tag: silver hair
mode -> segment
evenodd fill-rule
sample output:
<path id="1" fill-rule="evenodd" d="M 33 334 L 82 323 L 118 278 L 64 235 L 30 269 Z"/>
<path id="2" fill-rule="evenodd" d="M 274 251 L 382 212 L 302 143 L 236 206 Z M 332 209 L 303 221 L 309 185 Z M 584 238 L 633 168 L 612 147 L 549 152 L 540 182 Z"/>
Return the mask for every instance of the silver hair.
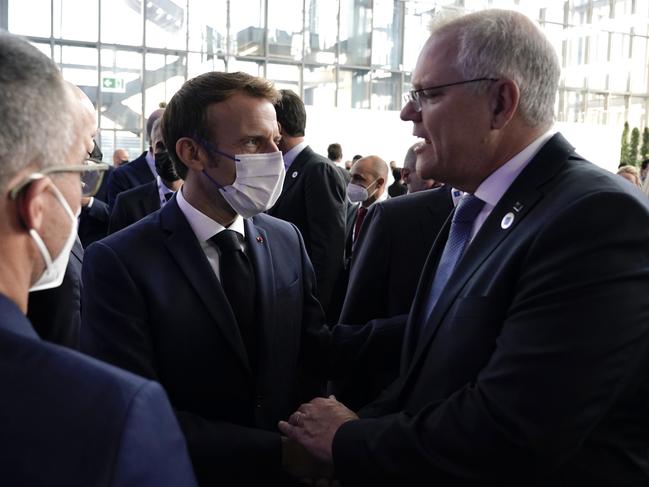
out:
<path id="1" fill-rule="evenodd" d="M 489 9 L 459 17 L 442 19 L 431 26 L 432 31 L 441 33 L 451 30 L 457 33 L 459 45 L 456 66 L 465 79 L 488 77 L 498 78 L 506 77 L 515 81 L 520 89 L 519 113 L 530 126 L 540 126 L 549 125 L 553 122 L 555 97 L 557 92 L 561 69 L 556 51 L 548 39 L 536 24 L 526 16 L 516 11 L 493 9 Z M 470 89 L 482 90 L 488 89 L 488 83 L 476 83 Z"/>
<path id="2" fill-rule="evenodd" d="M 72 97 L 56 65 L 28 42 L 14 35 L 0 31 L 0 127 L 0 187 L 4 191 L 10 179 L 26 167 L 32 165 L 36 170 L 49 166 L 63 164 L 74 142 L 79 120 L 73 113 Z"/>

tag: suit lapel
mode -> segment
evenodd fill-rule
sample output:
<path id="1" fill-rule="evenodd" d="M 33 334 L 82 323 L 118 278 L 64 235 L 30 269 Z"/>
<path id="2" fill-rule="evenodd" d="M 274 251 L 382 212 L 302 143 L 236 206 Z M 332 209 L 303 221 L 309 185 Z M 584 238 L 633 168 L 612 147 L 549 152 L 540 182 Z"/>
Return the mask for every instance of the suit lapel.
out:
<path id="1" fill-rule="evenodd" d="M 427 322 L 422 322 L 426 317 L 420 316 L 422 305 L 427 298 L 428 288 L 435 271 L 437 260 L 443 249 L 450 229 L 450 217 L 446 222 L 435 244 L 425 268 L 425 279 L 423 272 L 418 291 L 417 308 L 413 307 L 409 325 L 410 332 L 414 337 L 408 336 L 409 343 L 416 343 L 409 351 L 415 351 L 410 370 L 414 367 L 431 341 L 449 309 L 466 283 L 498 246 L 515 232 L 516 228 L 542 196 L 542 187 L 548 180 L 553 178 L 565 163 L 570 153 L 575 149 L 558 133 L 547 142 L 505 193 L 482 226 L 451 276 Z M 505 216 L 510 213 L 515 217 L 508 226 L 503 224 Z M 421 325 L 426 327 L 421 335 L 421 339 L 417 340 Z"/>
<path id="2" fill-rule="evenodd" d="M 243 366 L 250 374 L 251 371 L 246 352 L 234 315 L 220 283 L 213 272 L 197 239 L 192 229 L 179 208 L 175 198 L 162 208 L 160 215 L 161 226 L 167 237 L 164 243 L 201 300 L 208 309 L 214 320 L 215 326 L 219 329 L 241 360 Z"/>
<path id="3" fill-rule="evenodd" d="M 256 303 L 257 308 L 256 313 L 257 330 L 260 343 L 271 343 L 276 324 L 275 316 L 275 298 L 276 294 L 274 269 L 272 263 L 272 257 L 268 240 L 268 236 L 264 229 L 256 226 L 251 218 L 244 220 L 247 249 L 247 254 L 251 261 L 255 273 L 257 298 Z M 261 346 L 259 351 L 261 355 L 268 348 Z M 262 363 L 269 359 L 262 356 Z"/>
<path id="4" fill-rule="evenodd" d="M 159 209 L 160 207 L 160 198 L 158 188 L 157 181 L 153 180 L 155 181 L 148 183 L 148 189 L 146 197 L 140 201 L 143 212 L 143 215 L 147 215 Z"/>
<path id="5" fill-rule="evenodd" d="M 313 153 L 312 149 L 307 145 L 297 156 L 289 168 L 287 169 L 284 182 L 280 196 L 274 207 L 278 207 L 284 197 L 300 178 L 303 167 L 310 158 Z M 270 214 L 273 214 L 271 210 Z"/>

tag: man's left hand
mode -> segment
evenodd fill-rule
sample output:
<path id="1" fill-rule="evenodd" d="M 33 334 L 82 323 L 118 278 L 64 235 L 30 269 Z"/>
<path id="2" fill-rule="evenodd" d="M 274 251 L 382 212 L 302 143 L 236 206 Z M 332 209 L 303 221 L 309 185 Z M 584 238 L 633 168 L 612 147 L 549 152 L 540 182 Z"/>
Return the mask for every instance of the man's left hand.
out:
<path id="1" fill-rule="evenodd" d="M 288 422 L 280 421 L 278 426 L 281 432 L 288 437 L 296 441 L 306 448 L 317 459 L 327 464 L 332 464 L 332 445 L 334 436 L 339 427 L 345 422 L 358 419 L 357 415 L 339 402 L 332 395 L 328 398 L 315 398 L 311 402 L 301 405 L 299 409 L 289 417 Z"/>

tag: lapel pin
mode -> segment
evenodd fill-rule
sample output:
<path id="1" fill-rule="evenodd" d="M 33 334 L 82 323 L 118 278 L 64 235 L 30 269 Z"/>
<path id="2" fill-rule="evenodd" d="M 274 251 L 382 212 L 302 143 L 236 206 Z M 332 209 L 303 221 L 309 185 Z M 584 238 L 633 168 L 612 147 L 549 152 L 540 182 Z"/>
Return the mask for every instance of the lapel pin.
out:
<path id="1" fill-rule="evenodd" d="M 518 213 L 519 212 L 524 208 L 524 205 L 521 203 L 517 201 L 514 205 L 513 208 L 514 211 Z"/>
<path id="2" fill-rule="evenodd" d="M 501 228 L 503 229 L 507 229 L 511 226 L 513 222 L 515 217 L 514 213 L 510 212 L 503 217 L 503 218 L 501 222 Z"/>
<path id="3" fill-rule="evenodd" d="M 262 236 L 257 236 L 256 239 L 258 243 L 263 244 L 264 242 L 264 240 Z"/>
<path id="4" fill-rule="evenodd" d="M 298 172 L 296 171 L 295 170 L 292 174 L 292 178 L 296 178 L 298 176 Z"/>

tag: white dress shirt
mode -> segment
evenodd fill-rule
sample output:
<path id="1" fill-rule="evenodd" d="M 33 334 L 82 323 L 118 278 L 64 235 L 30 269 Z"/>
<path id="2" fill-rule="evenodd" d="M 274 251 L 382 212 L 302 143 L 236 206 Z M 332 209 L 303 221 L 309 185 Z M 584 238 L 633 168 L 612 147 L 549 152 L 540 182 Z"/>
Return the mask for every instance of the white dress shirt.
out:
<path id="1" fill-rule="evenodd" d="M 161 207 L 163 207 L 166 203 L 168 201 L 166 195 L 170 193 L 173 195 L 175 192 L 169 188 L 164 184 L 159 176 L 156 176 L 156 178 Z"/>
<path id="2" fill-rule="evenodd" d="M 555 129 L 551 129 L 536 139 L 520 152 L 486 178 L 475 191 L 474 195 L 484 201 L 485 205 L 474 221 L 471 238 L 472 240 L 480 229 L 485 221 L 499 201 L 517 177 L 529 163 L 545 143 L 553 136 L 556 131 Z"/>
<path id="3" fill-rule="evenodd" d="M 212 269 L 220 281 L 220 255 L 217 246 L 208 239 L 227 228 L 209 217 L 191 205 L 184 197 L 182 188 L 177 192 L 176 199 L 179 207 L 196 236 L 205 255 Z M 238 214 L 233 223 L 227 229 L 236 231 L 245 237 L 244 219 Z"/>
<path id="4" fill-rule="evenodd" d="M 295 159 L 302 151 L 308 144 L 304 140 L 298 144 L 284 154 L 283 155 L 285 170 L 287 171 Z"/>

